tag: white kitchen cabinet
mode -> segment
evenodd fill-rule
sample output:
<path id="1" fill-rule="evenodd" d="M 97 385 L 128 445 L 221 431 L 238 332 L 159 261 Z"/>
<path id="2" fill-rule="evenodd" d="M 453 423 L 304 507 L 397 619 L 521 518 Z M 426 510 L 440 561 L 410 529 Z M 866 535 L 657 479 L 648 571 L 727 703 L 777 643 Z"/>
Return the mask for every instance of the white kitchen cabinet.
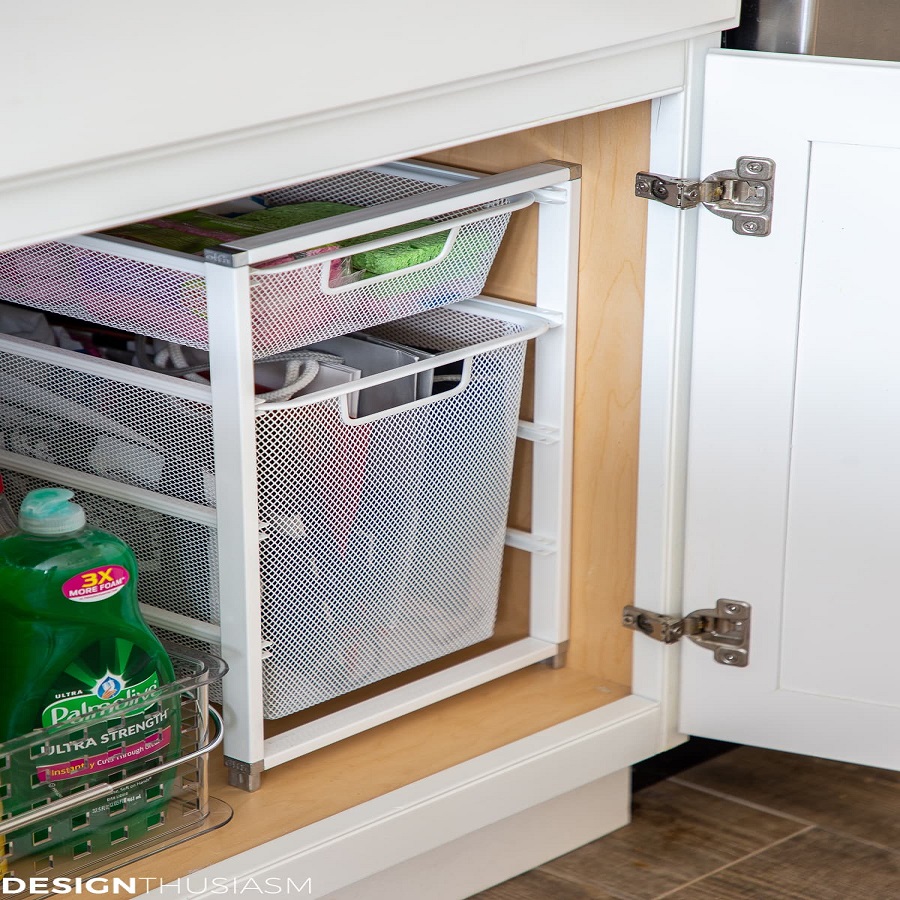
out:
<path id="1" fill-rule="evenodd" d="M 900 447 L 900 368 L 897 363 L 896 242 L 900 229 L 886 204 L 873 204 L 861 186 L 900 164 L 900 127 L 895 117 L 883 114 L 900 98 L 900 64 L 720 53 L 708 57 L 701 170 L 723 168 L 745 152 L 777 160 L 772 235 L 764 239 L 737 238 L 723 221 L 702 215 L 699 225 L 689 419 L 684 588 L 685 606 L 709 606 L 722 596 L 753 605 L 748 668 L 711 667 L 696 648 L 683 649 L 681 731 L 895 769 L 900 768 L 900 666 L 890 628 L 897 589 L 896 549 L 900 488 L 895 465 Z M 763 103 L 757 122 L 743 113 Z"/>
<path id="2" fill-rule="evenodd" d="M 597 36 L 611 25 L 596 18 L 592 52 L 567 44 L 554 64 L 525 56 L 502 62 L 502 72 L 445 73 L 444 90 L 420 83 L 412 93 L 376 99 L 341 94 L 329 112 L 310 108 L 292 118 L 273 106 L 261 121 L 206 119 L 200 134 L 166 134 L 152 149 L 136 117 L 129 139 L 104 163 L 86 146 L 69 163 L 46 158 L 24 177 L 13 159 L 1 184 L 7 199 L 0 235 L 5 247 L 368 163 L 653 97 L 651 172 L 694 177 L 733 166 L 739 155 L 770 157 L 776 164 L 772 235 L 764 238 L 735 234 L 726 220 L 652 203 L 648 219 L 636 576 L 633 601 L 637 607 L 677 616 L 727 597 L 752 606 L 748 667 L 717 665 L 708 651 L 687 641 L 668 647 L 640 635 L 634 639 L 632 683 L 595 707 L 422 772 L 411 760 L 407 778 L 382 779 L 377 738 L 308 762 L 295 760 L 255 797 L 276 811 L 288 778 L 316 777 L 336 785 L 362 767 L 379 786 L 322 818 L 222 857 L 205 838 L 164 862 L 168 877 L 310 877 L 318 897 L 461 897 L 626 823 L 627 767 L 693 733 L 897 768 L 897 668 L 877 622 L 890 619 L 890 546 L 895 486 L 888 469 L 899 380 L 890 365 L 890 220 L 887 212 L 864 222 L 860 184 L 883 177 L 900 152 L 897 128 L 884 114 L 900 85 L 900 67 L 718 52 L 715 38 L 687 39 L 734 23 L 734 5 L 697 1 L 665 33 L 627 32 L 635 43 L 601 52 Z M 404 739 L 426 745 L 428 733 L 477 745 L 458 729 L 502 718 L 513 692 L 501 693 L 459 718 L 460 705 L 435 707 Z M 715 113 L 702 113 L 706 61 Z M 52 215 L 34 213 L 31 204 L 59 197 Z M 822 201 L 812 195 L 841 175 L 845 181 Z M 855 224 L 864 236 L 833 241 Z M 236 803 L 236 830 L 251 807 Z M 154 877 L 160 870 L 151 859 L 139 873 Z M 531 681 L 513 700 L 527 705 Z"/>

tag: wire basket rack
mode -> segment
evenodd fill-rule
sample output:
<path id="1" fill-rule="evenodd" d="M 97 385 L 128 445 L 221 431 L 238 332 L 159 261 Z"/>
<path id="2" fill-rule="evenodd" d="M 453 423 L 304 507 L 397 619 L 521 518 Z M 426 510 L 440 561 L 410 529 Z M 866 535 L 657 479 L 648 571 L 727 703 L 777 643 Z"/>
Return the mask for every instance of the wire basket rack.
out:
<path id="1" fill-rule="evenodd" d="M 345 250 L 309 235 L 307 258 L 279 257 L 278 243 L 290 229 L 274 230 L 260 239 L 272 248 L 273 259 L 250 267 L 250 296 L 254 356 L 258 358 L 474 296 L 481 292 L 513 211 L 531 202 L 531 195 L 517 195 L 511 187 L 510 196 L 472 206 L 428 217 L 416 215 L 417 197 L 423 205 L 439 192 L 442 182 L 430 182 L 427 175 L 382 167 L 337 175 L 259 196 L 267 207 L 324 200 L 360 206 L 373 215 L 404 199 L 412 204 L 406 216 L 414 230 L 391 237 L 379 237 Z M 0 253 L 0 296 L 8 301 L 197 348 L 208 349 L 207 308 L 218 299 L 210 295 L 203 258 L 100 234 L 43 243 Z M 335 274 L 362 250 L 387 248 L 422 234 L 443 236 L 443 248 L 435 258 L 382 274 L 357 273 L 350 281 Z M 335 228 L 353 212 L 323 219 L 320 228 Z"/>

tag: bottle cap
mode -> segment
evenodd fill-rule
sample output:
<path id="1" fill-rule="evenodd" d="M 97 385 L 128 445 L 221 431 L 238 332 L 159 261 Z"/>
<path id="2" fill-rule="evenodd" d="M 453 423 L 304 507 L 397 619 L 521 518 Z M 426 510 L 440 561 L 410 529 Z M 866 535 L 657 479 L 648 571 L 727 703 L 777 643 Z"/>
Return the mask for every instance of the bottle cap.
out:
<path id="1" fill-rule="evenodd" d="M 29 492 L 23 500 L 20 508 L 18 520 L 19 527 L 27 533 L 44 536 L 66 534 L 76 532 L 83 528 L 86 520 L 83 508 L 77 504 L 69 502 L 74 496 L 73 491 L 62 488 L 43 488 Z"/>

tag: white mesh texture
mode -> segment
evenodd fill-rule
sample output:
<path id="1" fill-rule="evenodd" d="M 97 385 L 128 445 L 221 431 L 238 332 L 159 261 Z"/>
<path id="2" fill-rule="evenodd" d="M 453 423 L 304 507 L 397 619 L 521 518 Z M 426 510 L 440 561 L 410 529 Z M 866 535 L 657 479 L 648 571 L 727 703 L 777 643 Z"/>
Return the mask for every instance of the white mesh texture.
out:
<path id="1" fill-rule="evenodd" d="M 193 502 L 214 506 L 214 471 L 210 407 L 116 381 L 111 367 L 97 366 L 97 374 L 68 369 L 62 356 L 59 364 L 35 361 L 0 349 L 0 446 L 7 451 Z"/>
<path id="2" fill-rule="evenodd" d="M 264 356 L 480 294 L 509 220 L 501 202 L 485 205 L 497 211 L 491 218 L 462 226 L 455 242 L 445 257 L 422 267 L 362 281 L 333 293 L 321 286 L 329 281 L 329 261 L 289 272 L 266 274 L 264 268 L 251 271 L 251 312 L 254 331 L 253 348 L 255 357 Z M 166 255 L 160 251 L 157 265 L 55 242 L 0 253 L 0 298 L 193 347 L 208 349 L 205 279 L 166 267 Z M 268 198 L 274 205 L 313 199 L 326 199 L 368 206 L 437 188 L 416 180 L 362 171 L 271 193 Z"/>
<path id="3" fill-rule="evenodd" d="M 434 190 L 441 185 L 373 171 L 361 170 L 341 174 L 264 193 L 262 197 L 266 205 L 277 206 L 309 201 L 326 201 L 346 203 L 362 206 L 371 206 Z"/>
<path id="4" fill-rule="evenodd" d="M 360 426 L 342 423 L 337 399 L 294 410 L 271 411 L 258 419 L 260 513 L 266 536 L 261 545 L 263 637 L 272 642 L 271 657 L 264 664 L 265 713 L 269 719 L 291 713 L 465 647 L 492 635 L 496 610 L 525 346 L 521 343 L 474 357 L 470 382 L 465 390 Z M 435 310 L 382 330 L 418 347 L 442 350 L 516 331 L 514 326 L 453 310 Z"/>
<path id="5" fill-rule="evenodd" d="M 159 264 L 141 262 L 57 242 L 50 242 L 0 253 L 0 297 L 6 300 L 96 323 L 197 347 L 207 347 L 205 278 L 165 267 L 166 255 L 159 253 Z"/>

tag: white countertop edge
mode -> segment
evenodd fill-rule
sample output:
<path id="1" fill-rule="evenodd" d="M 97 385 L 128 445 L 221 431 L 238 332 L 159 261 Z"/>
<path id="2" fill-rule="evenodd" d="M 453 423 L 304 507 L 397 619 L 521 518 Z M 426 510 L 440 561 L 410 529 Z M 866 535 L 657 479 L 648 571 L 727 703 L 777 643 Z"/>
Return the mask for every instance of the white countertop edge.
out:
<path id="1" fill-rule="evenodd" d="M 344 171 L 644 100 L 681 90 L 684 83 L 685 39 L 722 23 L 680 34 L 676 41 L 605 53 L 597 58 L 558 61 L 558 66 L 502 74 L 492 80 L 481 79 L 372 103 L 85 164 L 75 165 L 20 178 L 0 181 L 0 250 L 103 228 Z"/>

